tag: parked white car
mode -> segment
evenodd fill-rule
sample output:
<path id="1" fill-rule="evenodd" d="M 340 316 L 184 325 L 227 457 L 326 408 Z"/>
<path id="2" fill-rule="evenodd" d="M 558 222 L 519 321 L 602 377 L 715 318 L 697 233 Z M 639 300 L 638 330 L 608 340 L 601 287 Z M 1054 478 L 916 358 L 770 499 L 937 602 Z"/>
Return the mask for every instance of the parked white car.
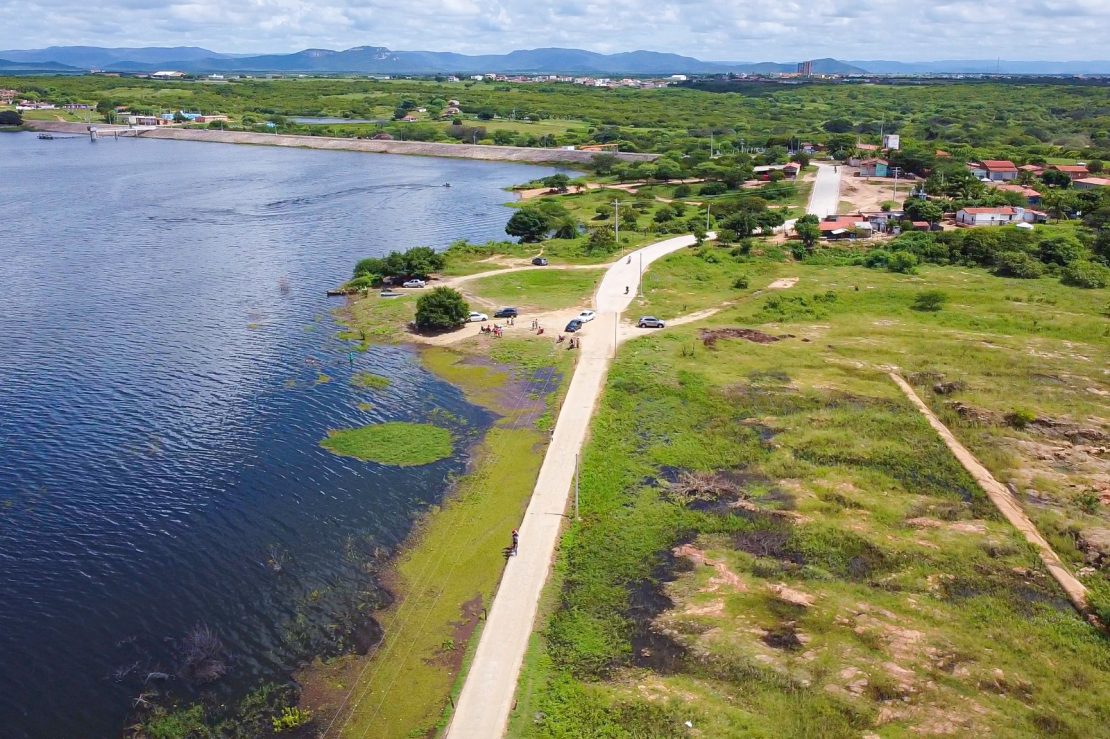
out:
<path id="1" fill-rule="evenodd" d="M 478 312 L 470 312 L 467 320 L 470 322 L 485 322 L 489 320 L 488 316 L 486 314 Z"/>
<path id="2" fill-rule="evenodd" d="M 595 311 L 589 310 L 585 310 L 580 313 L 576 318 L 584 323 L 589 322 L 595 319 L 596 315 Z"/>
<path id="3" fill-rule="evenodd" d="M 413 279 L 407 281 L 402 284 L 402 287 L 407 288 L 424 288 L 426 285 L 425 280 Z"/>

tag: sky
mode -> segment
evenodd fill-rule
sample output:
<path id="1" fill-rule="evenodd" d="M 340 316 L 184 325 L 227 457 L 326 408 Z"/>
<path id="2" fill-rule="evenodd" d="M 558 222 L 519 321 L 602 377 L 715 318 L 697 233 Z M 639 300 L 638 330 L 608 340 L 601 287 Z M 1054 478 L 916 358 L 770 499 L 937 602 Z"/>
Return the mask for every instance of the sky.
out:
<path id="1" fill-rule="evenodd" d="M 308 48 L 346 49 L 355 46 L 384 46 L 393 50 L 454 51 L 464 53 L 503 53 L 516 49 L 556 46 L 582 48 L 607 53 L 640 49 L 678 53 L 713 61 L 792 61 L 814 58 L 917 60 L 964 59 L 1087 60 L 1108 58 L 1110 52 L 1099 42 L 1110 23 L 1110 0 L 687 0 L 348 0 L 97 0 L 0 0 L 0 49 L 26 49 L 57 45 L 131 46 L 200 46 L 226 53 L 286 53 Z"/>

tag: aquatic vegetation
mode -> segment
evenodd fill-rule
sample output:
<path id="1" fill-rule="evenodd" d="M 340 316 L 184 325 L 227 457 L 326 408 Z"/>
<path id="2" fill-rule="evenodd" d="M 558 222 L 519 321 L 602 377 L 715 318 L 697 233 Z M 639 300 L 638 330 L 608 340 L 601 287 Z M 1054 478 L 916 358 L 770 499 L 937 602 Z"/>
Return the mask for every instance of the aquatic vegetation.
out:
<path id="1" fill-rule="evenodd" d="M 387 388 L 391 383 L 388 377 L 368 372 L 356 372 L 351 377 L 350 383 L 358 388 L 379 390 Z"/>
<path id="2" fill-rule="evenodd" d="M 324 373 L 319 373 L 316 379 L 315 384 L 319 385 L 320 384 L 325 384 L 330 382 L 332 378 Z"/>
<path id="3" fill-rule="evenodd" d="M 424 465 L 449 457 L 453 450 L 453 438 L 450 431 L 433 425 L 401 422 L 392 422 L 365 426 L 360 428 L 330 430 L 327 438 L 320 442 L 321 446 L 338 455 L 354 457 L 361 460 L 402 467 Z"/>

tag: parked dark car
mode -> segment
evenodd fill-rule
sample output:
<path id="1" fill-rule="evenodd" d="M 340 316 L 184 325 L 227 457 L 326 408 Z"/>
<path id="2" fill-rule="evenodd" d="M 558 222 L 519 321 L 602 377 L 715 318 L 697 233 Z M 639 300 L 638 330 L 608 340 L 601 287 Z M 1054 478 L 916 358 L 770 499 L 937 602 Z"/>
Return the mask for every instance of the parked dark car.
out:
<path id="1" fill-rule="evenodd" d="M 650 316 L 644 316 L 639 319 L 638 326 L 640 328 L 664 328 L 665 326 L 664 322 L 657 318 Z"/>
<path id="2" fill-rule="evenodd" d="M 519 312 L 516 308 L 508 307 L 503 307 L 493 314 L 495 318 L 514 318 L 519 316 Z"/>
<path id="3" fill-rule="evenodd" d="M 548 266 L 549 263 L 547 259 L 542 257 L 536 257 L 531 260 L 532 265 L 537 266 Z"/>
<path id="4" fill-rule="evenodd" d="M 584 325 L 582 321 L 576 318 L 570 321 L 566 326 L 565 331 L 569 333 L 573 333 L 581 329 Z"/>

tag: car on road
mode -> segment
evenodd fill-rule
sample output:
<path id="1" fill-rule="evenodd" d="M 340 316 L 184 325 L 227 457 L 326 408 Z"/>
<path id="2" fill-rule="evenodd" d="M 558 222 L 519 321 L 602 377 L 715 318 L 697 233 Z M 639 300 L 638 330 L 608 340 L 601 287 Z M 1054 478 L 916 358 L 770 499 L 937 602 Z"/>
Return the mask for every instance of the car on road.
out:
<path id="1" fill-rule="evenodd" d="M 490 320 L 486 314 L 473 311 L 469 313 L 468 322 L 484 322 Z"/>
<path id="2" fill-rule="evenodd" d="M 536 257 L 531 260 L 531 264 L 535 266 L 548 266 L 549 263 L 547 259 L 542 257 Z"/>
<path id="3" fill-rule="evenodd" d="M 664 328 L 665 326 L 664 321 L 652 316 L 644 316 L 639 319 L 637 326 L 640 328 Z"/>
<path id="4" fill-rule="evenodd" d="M 572 333 L 579 331 L 584 325 L 583 321 L 577 318 L 570 321 L 565 328 L 565 332 Z"/>
<path id="5" fill-rule="evenodd" d="M 416 279 L 411 279 L 402 283 L 402 287 L 407 288 L 423 288 L 426 286 L 426 282 L 424 280 Z"/>
<path id="6" fill-rule="evenodd" d="M 594 320 L 596 317 L 595 311 L 589 310 L 585 310 L 580 313 L 576 319 L 584 323 Z"/>
<path id="7" fill-rule="evenodd" d="M 519 313 L 517 309 L 512 307 L 503 307 L 494 313 L 494 318 L 514 318 L 519 316 Z"/>

